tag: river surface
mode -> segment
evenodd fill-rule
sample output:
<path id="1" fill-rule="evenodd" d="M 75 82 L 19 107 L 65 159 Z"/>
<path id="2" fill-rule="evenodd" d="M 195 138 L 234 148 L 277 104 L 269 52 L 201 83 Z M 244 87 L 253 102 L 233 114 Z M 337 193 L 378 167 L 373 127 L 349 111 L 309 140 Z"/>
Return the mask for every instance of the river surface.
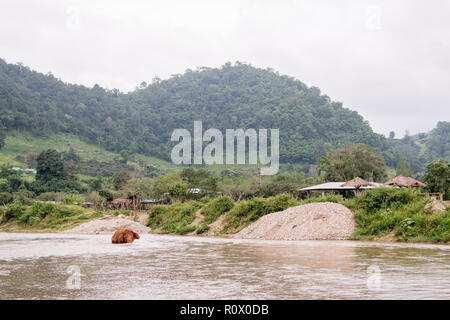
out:
<path id="1" fill-rule="evenodd" d="M 111 235 L 28 234 L 10 233 L 0 233 L 0 299 L 450 299 L 450 246 L 419 244 L 392 244 L 346 241 L 268 241 L 157 235 L 143 235 L 132 244 L 114 245 L 110 243 Z"/>

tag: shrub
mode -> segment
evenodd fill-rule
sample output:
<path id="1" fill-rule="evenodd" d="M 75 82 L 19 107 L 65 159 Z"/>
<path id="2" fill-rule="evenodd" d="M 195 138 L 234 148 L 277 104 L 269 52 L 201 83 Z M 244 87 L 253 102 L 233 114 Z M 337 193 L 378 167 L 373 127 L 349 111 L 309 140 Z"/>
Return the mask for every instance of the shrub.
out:
<path id="1" fill-rule="evenodd" d="M 209 224 L 217 220 L 219 216 L 233 208 L 234 204 L 233 200 L 227 196 L 221 196 L 214 199 L 209 202 L 201 209 L 201 213 L 204 217 L 203 223 Z"/>
<path id="2" fill-rule="evenodd" d="M 354 199 L 354 205 L 360 208 L 364 208 L 365 213 L 371 214 L 379 212 L 380 210 L 390 208 L 391 210 L 395 210 L 407 204 L 420 199 L 420 195 L 411 189 L 410 188 L 406 189 L 404 188 L 400 189 L 383 187 L 365 191 Z"/>
<path id="3" fill-rule="evenodd" d="M 355 212 L 356 229 L 352 236 L 353 239 L 358 239 L 364 236 L 372 237 L 384 235 L 392 231 L 398 239 L 405 240 L 432 241 L 448 242 L 450 239 L 450 211 L 449 207 L 444 213 L 433 213 L 430 208 L 424 208 L 431 200 L 422 197 L 411 189 L 381 188 L 377 188 L 372 190 L 369 190 L 351 200 L 343 203 Z"/>
<path id="4" fill-rule="evenodd" d="M 0 192 L 0 204 L 5 205 L 13 201 L 14 200 L 12 194 L 7 192 Z"/>
<path id="5" fill-rule="evenodd" d="M 208 231 L 209 230 L 209 226 L 205 223 L 202 223 L 198 228 L 197 226 L 196 233 L 198 234 L 202 234 Z"/>
<path id="6" fill-rule="evenodd" d="M 1 221 L 0 224 L 3 224 L 7 222 L 11 219 L 16 218 L 22 215 L 26 212 L 25 207 L 18 201 L 14 201 L 7 206 L 5 210 Z"/>
<path id="7" fill-rule="evenodd" d="M 71 204 L 76 203 L 80 204 L 80 203 L 84 202 L 84 198 L 77 193 L 73 192 L 74 193 L 65 193 L 63 197 L 63 203 L 66 204 Z"/>
<path id="8" fill-rule="evenodd" d="M 237 205 L 226 214 L 225 219 L 224 231 L 229 231 L 236 232 L 244 228 L 261 217 L 267 214 L 279 211 L 282 211 L 288 208 L 299 204 L 300 203 L 289 194 L 282 194 L 267 199 L 255 198 L 239 202 Z"/>
<path id="9" fill-rule="evenodd" d="M 100 194 L 98 195 L 104 198 L 108 201 L 112 201 L 114 199 L 114 195 L 108 190 L 100 190 L 98 193 Z"/>
<path id="10" fill-rule="evenodd" d="M 194 201 L 189 201 L 184 203 L 175 203 L 170 206 L 156 205 L 151 208 L 149 212 L 149 219 L 147 225 L 153 229 L 161 228 L 163 232 L 182 234 L 194 231 L 195 227 L 189 225 L 195 220 L 195 212 L 201 208 L 203 204 L 202 202 Z"/>
<path id="11" fill-rule="evenodd" d="M 63 193 L 59 192 L 46 192 L 41 194 L 36 198 L 42 201 L 53 201 L 58 202 L 62 201 Z"/>

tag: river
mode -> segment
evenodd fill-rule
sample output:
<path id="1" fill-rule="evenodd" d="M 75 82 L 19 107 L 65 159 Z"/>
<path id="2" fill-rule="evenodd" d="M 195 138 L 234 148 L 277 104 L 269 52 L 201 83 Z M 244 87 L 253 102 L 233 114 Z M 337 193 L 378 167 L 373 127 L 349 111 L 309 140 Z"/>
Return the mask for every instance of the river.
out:
<path id="1" fill-rule="evenodd" d="M 11 233 L 0 233 L 0 289 L 1 299 L 450 299 L 450 246 L 443 245 L 382 243 L 347 241 L 266 241 L 160 235 L 143 235 L 132 244 L 114 245 L 110 243 L 110 235 L 30 234 Z"/>

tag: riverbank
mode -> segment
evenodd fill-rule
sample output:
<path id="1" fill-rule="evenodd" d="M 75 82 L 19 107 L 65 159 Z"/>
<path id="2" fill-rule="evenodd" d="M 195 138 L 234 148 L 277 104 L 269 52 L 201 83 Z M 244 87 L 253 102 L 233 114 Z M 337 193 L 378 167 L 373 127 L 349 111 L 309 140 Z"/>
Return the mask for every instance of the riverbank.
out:
<path id="1" fill-rule="evenodd" d="M 421 197 L 411 190 L 397 190 L 390 188 L 381 188 L 351 199 L 343 199 L 337 196 L 314 198 L 300 201 L 286 194 L 265 199 L 257 198 L 236 202 L 224 196 L 196 201 L 178 202 L 171 205 L 155 205 L 148 212 L 142 211 L 135 216 L 129 216 L 130 211 L 98 211 L 77 206 L 36 203 L 32 206 L 26 207 L 15 204 L 7 207 L 2 217 L 0 231 L 13 232 L 54 232 L 92 234 L 111 234 L 119 228 L 130 228 L 139 233 L 171 234 L 210 237 L 221 237 L 290 240 L 325 239 L 331 240 L 336 239 L 367 240 L 381 242 L 391 242 L 450 243 L 450 208 Z"/>

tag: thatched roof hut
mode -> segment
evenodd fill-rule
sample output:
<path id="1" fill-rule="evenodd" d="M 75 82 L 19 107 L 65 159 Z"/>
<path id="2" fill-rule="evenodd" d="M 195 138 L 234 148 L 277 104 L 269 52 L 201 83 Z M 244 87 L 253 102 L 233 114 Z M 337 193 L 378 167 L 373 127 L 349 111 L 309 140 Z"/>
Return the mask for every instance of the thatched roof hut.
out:
<path id="1" fill-rule="evenodd" d="M 343 184 L 342 183 L 342 187 L 354 187 L 357 189 L 359 189 L 361 187 L 373 186 L 371 185 L 373 184 L 359 177 L 355 177 L 354 179 L 348 181 Z"/>
<path id="2" fill-rule="evenodd" d="M 128 199 L 124 198 L 117 198 L 112 201 L 110 202 L 115 205 L 126 204 L 129 202 Z"/>
<path id="3" fill-rule="evenodd" d="M 426 187 L 427 185 L 411 177 L 405 177 L 400 175 L 386 182 L 385 185 L 392 185 L 402 187 Z"/>

